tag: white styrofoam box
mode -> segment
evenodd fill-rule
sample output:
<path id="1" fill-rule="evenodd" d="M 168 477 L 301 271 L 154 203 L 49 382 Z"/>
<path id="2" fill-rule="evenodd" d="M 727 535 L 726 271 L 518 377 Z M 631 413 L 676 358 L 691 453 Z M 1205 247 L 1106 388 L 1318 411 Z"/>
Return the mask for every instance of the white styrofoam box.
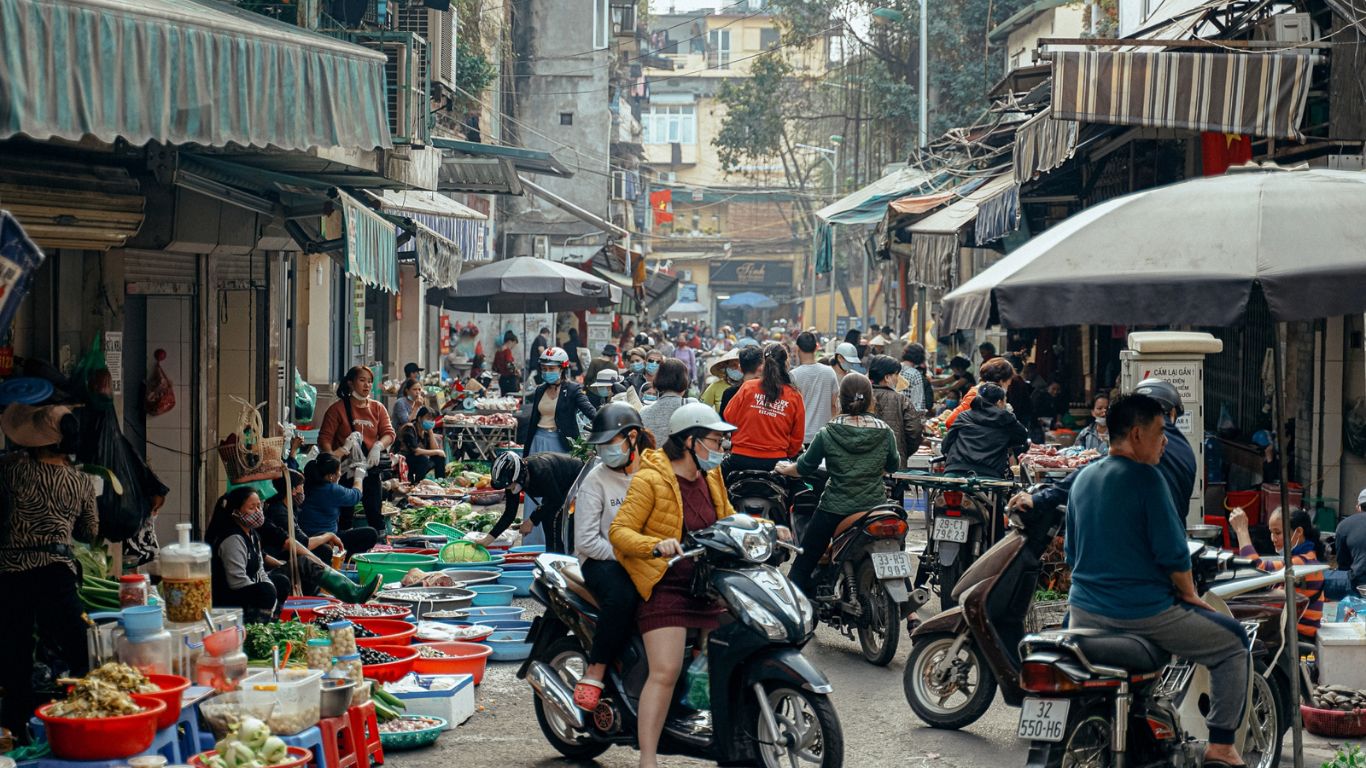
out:
<path id="1" fill-rule="evenodd" d="M 1324 622 L 1317 634 L 1317 657 L 1320 684 L 1339 685 L 1359 690 L 1366 690 L 1366 622 Z"/>
<path id="2" fill-rule="evenodd" d="M 440 717 L 447 721 L 447 731 L 466 721 L 475 712 L 475 688 L 472 675 L 462 674 L 458 675 L 411 675 L 427 690 L 406 692 L 390 690 L 391 685 L 386 685 L 386 689 L 406 705 L 404 714 Z M 432 682 L 438 679 L 455 679 L 455 686 L 444 690 L 430 690 Z"/>

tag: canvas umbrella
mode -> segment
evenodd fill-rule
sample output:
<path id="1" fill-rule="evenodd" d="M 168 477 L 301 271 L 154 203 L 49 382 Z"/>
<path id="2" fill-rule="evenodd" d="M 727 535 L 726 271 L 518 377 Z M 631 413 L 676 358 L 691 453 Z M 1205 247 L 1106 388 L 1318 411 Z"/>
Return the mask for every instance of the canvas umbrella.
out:
<path id="1" fill-rule="evenodd" d="M 529 257 L 514 257 L 464 272 L 454 289 L 433 289 L 428 292 L 429 303 L 454 311 L 492 313 L 565 312 L 602 309 L 620 303 L 621 290 L 600 277 L 560 263 Z"/>
<path id="2" fill-rule="evenodd" d="M 1362 257 L 1360 223 L 1366 212 L 1366 173 L 1284 168 L 1272 165 L 1234 169 L 1224 176 L 1203 178 L 1138 192 L 1091 207 L 1043 233 L 943 298 L 941 326 L 945 332 L 998 324 L 1013 328 L 1085 324 L 1236 325 L 1241 319 L 1254 286 L 1262 290 L 1275 320 L 1283 322 L 1366 312 L 1366 294 L 1359 289 L 1366 279 L 1366 258 Z M 1283 350 L 1280 342 L 1273 345 L 1277 436 L 1280 455 L 1286 456 Z M 1295 765 L 1302 765 L 1298 664 L 1289 663 Z M 1285 630 L 1285 648 L 1297 648 L 1296 615 L 1289 610 Z M 1287 462 L 1281 461 L 1281 509 L 1290 509 Z M 1295 594 L 1291 569 L 1285 569 L 1286 596 Z M 1288 537 L 1283 552 L 1284 563 L 1292 562 Z"/>
<path id="3" fill-rule="evenodd" d="M 770 309 L 778 307 L 778 303 L 764 294 L 753 292 L 740 292 L 720 302 L 719 306 L 728 309 Z"/>

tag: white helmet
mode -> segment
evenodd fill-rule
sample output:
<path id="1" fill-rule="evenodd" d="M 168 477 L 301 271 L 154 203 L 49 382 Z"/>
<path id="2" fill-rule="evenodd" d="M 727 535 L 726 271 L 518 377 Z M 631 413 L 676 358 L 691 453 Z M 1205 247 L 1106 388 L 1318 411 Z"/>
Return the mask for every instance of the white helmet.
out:
<path id="1" fill-rule="evenodd" d="M 559 347 L 552 346 L 545 349 L 542 353 L 539 360 L 539 365 L 558 365 L 563 367 L 569 365 L 569 359 L 565 350 Z"/>
<path id="2" fill-rule="evenodd" d="M 671 436 L 693 428 L 701 427 L 712 431 L 723 432 L 733 432 L 736 427 L 724 421 L 713 408 L 703 403 L 697 402 L 691 402 L 681 406 L 673 412 L 669 420 L 669 432 Z"/>

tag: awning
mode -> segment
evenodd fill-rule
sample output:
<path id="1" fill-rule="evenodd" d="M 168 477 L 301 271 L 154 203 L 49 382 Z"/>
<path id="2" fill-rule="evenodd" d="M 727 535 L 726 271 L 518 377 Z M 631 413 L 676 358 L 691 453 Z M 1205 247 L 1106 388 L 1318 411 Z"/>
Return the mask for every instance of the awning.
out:
<path id="1" fill-rule="evenodd" d="M 664 311 L 664 315 L 687 314 L 705 314 L 710 310 L 707 306 L 695 301 L 676 301 Z"/>
<path id="2" fill-rule="evenodd" d="M 423 190 L 407 190 L 403 191 L 385 190 L 378 195 L 385 209 L 408 213 L 420 213 L 455 218 L 487 220 L 488 216 L 447 196 L 434 192 Z"/>
<path id="3" fill-rule="evenodd" d="M 514 147 L 487 144 L 443 137 L 434 137 L 430 140 L 433 146 L 462 155 L 474 158 L 508 160 L 517 171 L 556 176 L 566 178 L 573 176 L 573 172 L 560 163 L 550 152 Z"/>
<path id="4" fill-rule="evenodd" d="M 634 290 L 634 285 L 632 279 L 627 275 L 605 268 L 594 263 L 590 265 L 593 273 L 614 284 L 623 289 L 628 294 Z"/>
<path id="5" fill-rule="evenodd" d="M 1062 165 L 1074 155 L 1078 143 L 1079 125 L 1076 121 L 1055 119 L 1051 109 L 1045 108 L 1017 128 L 1014 147 L 1015 181 L 1023 184 Z"/>
<path id="6" fill-rule="evenodd" d="M 816 216 L 823 221 L 833 224 L 868 224 L 880 221 L 892 201 L 926 189 L 934 180 L 936 175 L 918 167 L 903 166 L 897 170 L 875 181 L 816 212 Z"/>
<path id="7" fill-rule="evenodd" d="M 414 240 L 417 259 L 417 272 L 430 287 L 454 289 L 462 269 L 463 261 L 456 243 L 436 232 L 419 222 L 415 222 L 416 230 Z"/>
<path id="8" fill-rule="evenodd" d="M 444 158 L 438 173 L 438 190 L 445 192 L 459 192 L 483 194 L 523 195 L 523 190 L 515 166 L 508 159 L 463 157 L 451 158 Z"/>
<path id="9" fill-rule="evenodd" d="M 530 181 L 524 177 L 519 177 L 522 186 L 536 196 L 556 206 L 578 218 L 604 231 L 624 236 L 630 236 L 628 231 L 577 205 L 535 183 Z"/>
<path id="10" fill-rule="evenodd" d="M 109 144 L 121 138 L 138 147 L 153 142 L 176 145 L 270 147 L 298 151 L 320 146 L 367 150 L 391 146 L 385 90 L 385 58 L 382 54 L 210 0 L 0 0 L 0 138 L 21 134 L 42 140 L 58 138 L 76 141 L 88 136 Z"/>
<path id="11" fill-rule="evenodd" d="M 396 258 L 397 236 L 396 227 L 376 212 L 345 193 L 338 191 L 338 198 L 342 205 L 342 210 L 345 263 L 347 272 L 366 284 L 391 293 L 398 293 L 397 264 Z"/>
<path id="12" fill-rule="evenodd" d="M 371 196 L 379 200 L 384 210 L 416 221 L 454 244 L 462 261 L 489 261 L 487 216 L 439 193 L 419 190 L 407 191 L 386 190 L 381 193 L 370 192 Z M 400 246 L 399 252 L 410 252 L 416 249 L 416 243 L 410 241 Z"/>
<path id="13" fill-rule="evenodd" d="M 913 243 L 917 236 L 929 234 L 956 234 L 969 223 L 980 222 L 974 234 L 978 246 L 1004 236 L 1018 226 L 1019 200 L 1018 186 L 1011 172 L 1007 172 L 978 186 L 955 202 L 909 226 Z M 983 212 L 988 215 L 989 221 L 982 222 Z"/>
<path id="14" fill-rule="evenodd" d="M 1055 118 L 1107 124 L 1195 130 L 1304 140 L 1298 129 L 1302 118 L 1310 85 L 1312 58 L 1309 54 L 1268 54 L 1066 51 L 1053 54 L 1052 114 Z"/>
<path id="15" fill-rule="evenodd" d="M 907 196 L 893 201 L 889 204 L 889 209 L 897 214 L 912 215 L 922 214 L 933 210 L 953 200 L 956 195 L 952 192 L 940 192 L 931 194 Z"/>
<path id="16" fill-rule="evenodd" d="M 958 277 L 958 258 L 960 250 L 960 234 L 956 231 L 950 234 L 920 234 L 912 236 L 910 244 L 910 254 L 908 262 L 908 281 L 916 284 L 949 289 L 956 285 Z"/>

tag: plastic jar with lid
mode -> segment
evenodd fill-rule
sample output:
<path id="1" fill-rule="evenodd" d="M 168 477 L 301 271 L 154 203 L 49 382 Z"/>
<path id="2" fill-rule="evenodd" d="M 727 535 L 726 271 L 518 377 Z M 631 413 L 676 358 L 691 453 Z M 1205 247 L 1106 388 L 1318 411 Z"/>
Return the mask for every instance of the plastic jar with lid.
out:
<path id="1" fill-rule="evenodd" d="M 148 591 L 149 585 L 147 577 L 141 574 L 127 574 L 119 577 L 119 601 L 122 608 L 148 605 Z"/>
<path id="2" fill-rule="evenodd" d="M 327 623 L 328 630 L 333 648 L 333 654 L 338 657 L 354 654 L 358 654 L 358 648 L 356 643 L 353 624 L 345 619 Z"/>
<path id="3" fill-rule="evenodd" d="M 333 666 L 333 644 L 330 637 L 324 638 L 312 638 L 307 641 L 305 653 L 307 666 L 311 669 L 323 670 L 326 674 Z"/>
<path id="4" fill-rule="evenodd" d="M 167 620 L 174 622 L 197 622 L 202 620 L 204 612 L 212 607 L 212 551 L 206 543 L 190 541 L 190 525 L 186 523 L 176 524 L 179 541 L 161 548 L 159 556 L 162 595 L 165 601 Z"/>
<path id="5" fill-rule="evenodd" d="M 359 653 L 353 653 L 337 656 L 335 660 L 334 672 L 340 672 L 355 684 L 352 696 L 352 705 L 362 703 L 369 698 L 368 686 L 365 685 L 365 681 L 362 662 Z"/>

